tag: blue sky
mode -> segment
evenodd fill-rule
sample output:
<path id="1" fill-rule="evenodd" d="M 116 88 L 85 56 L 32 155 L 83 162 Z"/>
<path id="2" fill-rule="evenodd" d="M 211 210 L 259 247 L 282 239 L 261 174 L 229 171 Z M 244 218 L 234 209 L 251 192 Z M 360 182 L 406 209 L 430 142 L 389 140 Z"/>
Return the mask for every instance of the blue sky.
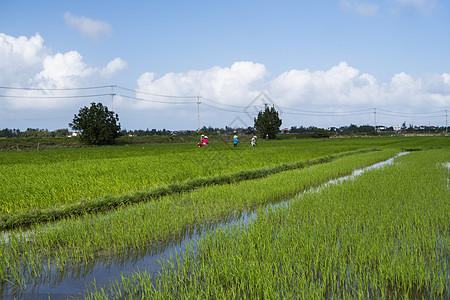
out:
<path id="1" fill-rule="evenodd" d="M 196 96 L 200 96 L 200 126 L 253 126 L 252 116 L 267 103 L 275 104 L 280 111 L 284 127 L 299 126 L 329 127 L 333 126 L 374 124 L 390 126 L 403 123 L 418 125 L 445 125 L 445 112 L 450 107 L 450 34 L 450 3 L 442 0 L 394 0 L 252 1 L 13 1 L 0 0 L 0 88 L 0 120 L 0 128 L 66 128 L 80 108 L 95 100 L 111 107 L 110 85 L 114 85 L 113 110 L 118 113 L 122 129 L 196 129 L 198 125 Z M 81 88 L 107 86 L 86 90 Z"/>

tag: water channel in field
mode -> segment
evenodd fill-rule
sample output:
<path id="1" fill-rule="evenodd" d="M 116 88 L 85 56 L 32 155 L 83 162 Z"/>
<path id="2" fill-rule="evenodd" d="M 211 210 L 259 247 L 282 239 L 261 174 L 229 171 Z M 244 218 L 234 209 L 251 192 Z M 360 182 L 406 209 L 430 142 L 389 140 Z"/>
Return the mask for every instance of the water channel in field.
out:
<path id="1" fill-rule="evenodd" d="M 254 210 L 241 213 L 235 216 L 230 216 L 226 221 L 197 228 L 187 229 L 184 234 L 164 244 L 156 245 L 141 250 L 131 249 L 120 253 L 106 254 L 89 262 L 72 263 L 63 269 L 52 266 L 40 278 L 29 278 L 25 279 L 26 289 L 23 285 L 14 287 L 7 282 L 0 282 L 0 299 L 73 299 L 82 298 L 89 284 L 95 281 L 96 287 L 107 286 L 111 282 L 138 270 L 157 275 L 161 267 L 160 262 L 166 261 L 176 253 L 184 252 L 188 244 L 195 250 L 197 242 L 206 232 L 238 224 L 250 223 L 256 216 Z M 317 187 L 304 191 L 298 194 L 315 192 L 330 185 L 353 179 L 364 172 L 394 163 L 394 158 L 410 152 L 403 152 L 390 159 L 355 171 L 350 175 L 331 180 Z M 266 205 L 270 207 L 285 205 L 296 196 Z M 6 241 L 8 233 L 3 233 Z"/>

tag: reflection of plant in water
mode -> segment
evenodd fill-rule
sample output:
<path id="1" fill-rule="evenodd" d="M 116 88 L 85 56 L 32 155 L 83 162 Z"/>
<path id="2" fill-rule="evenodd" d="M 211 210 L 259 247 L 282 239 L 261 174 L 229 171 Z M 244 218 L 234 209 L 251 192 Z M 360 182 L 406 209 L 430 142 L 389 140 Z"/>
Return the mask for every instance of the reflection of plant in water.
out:
<path id="1" fill-rule="evenodd" d="M 35 278 L 40 277 L 43 283 L 53 281 L 57 283 L 84 277 L 102 265 L 106 268 L 123 266 L 129 261 L 134 262 L 177 244 L 188 236 L 204 231 L 222 221 L 230 219 L 244 210 L 253 208 L 278 198 L 287 197 L 308 186 L 319 183 L 346 170 L 350 172 L 355 166 L 359 166 L 391 156 L 393 151 L 356 154 L 347 153 L 291 164 L 285 164 L 259 170 L 248 170 L 236 174 L 236 180 L 247 178 L 245 174 L 254 174 L 259 177 L 290 169 L 295 173 L 284 172 L 255 181 L 248 181 L 226 185 L 217 185 L 203 188 L 187 193 L 163 197 L 150 204 L 143 204 L 127 207 L 107 215 L 97 217 L 88 215 L 79 219 L 75 218 L 61 221 L 54 226 L 48 226 L 34 229 L 36 234 L 30 234 L 26 237 L 12 234 L 6 244 L 15 249 L 21 249 L 24 262 L 35 265 L 33 273 L 21 273 L 21 268 L 11 269 L 20 277 Z M 301 168 L 314 165 L 315 171 Z M 252 195 L 251 199 L 243 196 L 247 194 Z M 41 252 L 43 256 L 35 256 Z M 229 175 L 223 175 L 222 180 Z M 51 257 L 47 261 L 44 257 Z M 42 257 L 38 262 L 37 257 Z M 306 172 L 307 176 L 301 174 Z"/>
<path id="2" fill-rule="evenodd" d="M 256 218 L 251 223 L 238 225 L 206 235 L 198 241 L 195 255 L 186 251 L 174 257 L 163 268 L 159 276 L 153 276 L 147 272 L 136 272 L 114 283 L 111 288 L 122 293 L 144 298 L 157 295 L 163 299 L 172 297 L 185 298 L 192 296 L 200 298 L 247 298 L 251 299 L 278 298 L 320 299 L 325 298 L 411 298 L 448 299 L 448 254 L 446 248 L 450 242 L 448 216 L 450 209 L 444 177 L 447 170 L 435 165 L 448 159 L 448 149 L 417 152 L 396 159 L 397 163 L 365 173 L 356 180 L 347 180 L 341 184 L 331 185 L 314 193 L 306 193 L 289 204 L 272 209 L 258 210 Z M 106 295 L 94 286 L 90 291 L 90 298 L 101 298 Z M 285 173 L 299 173 L 301 169 Z M 281 173 L 270 177 L 283 176 Z M 310 169 L 323 167 L 319 165 Z"/>

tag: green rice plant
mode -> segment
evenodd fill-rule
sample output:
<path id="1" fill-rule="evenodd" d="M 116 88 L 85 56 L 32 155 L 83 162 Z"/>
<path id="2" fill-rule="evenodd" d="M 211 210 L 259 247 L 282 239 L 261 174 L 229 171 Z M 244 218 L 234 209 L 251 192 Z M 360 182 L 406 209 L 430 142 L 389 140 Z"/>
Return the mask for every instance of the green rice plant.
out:
<path id="1" fill-rule="evenodd" d="M 215 184 L 224 184 L 263 177 L 272 174 L 288 170 L 306 167 L 312 165 L 326 162 L 339 157 L 362 153 L 370 150 L 357 150 L 359 151 L 346 152 L 308 160 L 283 164 L 255 169 L 244 170 L 233 173 L 203 178 L 199 178 L 177 183 L 173 183 L 145 191 L 138 191 L 131 194 L 126 194 L 117 196 L 111 195 L 107 195 L 98 199 L 94 199 L 48 209 L 39 210 L 32 212 L 21 212 L 11 215 L 0 218 L 0 228 L 7 229 L 29 226 L 33 224 L 49 222 L 68 217 L 88 213 L 96 213 L 113 209 L 119 206 L 131 204 L 146 201 L 162 196 L 189 191 L 199 187 Z"/>
<path id="2" fill-rule="evenodd" d="M 0 217 L 21 211 L 36 212 L 46 208 L 75 203 L 84 199 L 94 199 L 108 195 L 119 195 L 192 179 L 218 175 L 292 162 L 361 149 L 376 148 L 402 148 L 439 147 L 448 140 L 444 136 L 424 138 L 378 138 L 299 140 L 273 141 L 262 141 L 256 148 L 246 144 L 234 150 L 227 142 L 215 141 L 206 149 L 197 149 L 193 144 L 167 144 L 155 145 L 62 149 L 16 152 L 0 152 L 0 198 L 2 202 L 0 209 Z"/>
<path id="3" fill-rule="evenodd" d="M 182 236 L 186 229 L 194 227 L 200 228 L 205 225 L 218 222 L 243 211 L 290 196 L 309 187 L 350 172 L 355 169 L 383 160 L 394 155 L 395 150 L 387 150 L 340 157 L 328 163 L 315 165 L 308 168 L 278 173 L 261 179 L 234 183 L 230 185 L 212 186 L 200 188 L 192 192 L 162 197 L 158 201 L 126 207 L 103 216 L 87 214 L 81 217 L 73 217 L 61 221 L 54 225 L 36 225 L 24 235 L 22 230 L 8 235 L 8 241 L 1 241 L 0 252 L 5 259 L 0 260 L 0 267 L 10 264 L 9 271 L 2 275 L 2 280 L 6 280 L 13 275 L 24 276 L 21 267 L 22 260 L 33 266 L 31 276 L 45 277 L 54 264 L 63 272 L 65 268 L 70 269 L 70 264 L 83 265 L 89 268 L 89 262 L 106 254 L 123 251 L 129 248 L 147 248 L 176 239 Z"/>
<path id="4" fill-rule="evenodd" d="M 323 154 L 316 155 L 309 146 L 293 142 L 280 142 L 279 149 L 260 147 L 251 152 L 243 148 L 238 152 L 221 145 L 213 145 L 203 152 L 189 144 L 165 145 L 154 145 L 142 148 L 141 146 L 68 149 L 25 152 L 0 152 L 0 198 L 3 204 L 0 210 L 1 215 L 18 211 L 37 209 L 71 203 L 84 199 L 97 198 L 108 194 L 117 195 L 138 190 L 142 190 L 189 179 L 239 171 L 243 169 L 249 169 L 312 158 Z M 330 147 L 323 151 L 324 155 L 336 152 L 336 148 Z M 281 148 L 284 155 L 272 155 Z"/>
<path id="5" fill-rule="evenodd" d="M 164 265 L 160 275 L 153 277 L 142 271 L 132 275 L 133 280 L 126 286 L 117 281 L 112 285 L 121 290 L 121 299 L 146 298 L 164 299 L 195 298 L 207 299 L 214 298 L 298 298 L 302 299 L 349 298 L 425 298 L 442 299 L 450 297 L 450 288 L 448 264 L 450 237 L 450 195 L 446 189 L 447 171 L 444 164 L 450 160 L 448 149 L 417 152 L 397 158 L 396 164 L 362 174 L 355 180 L 349 180 L 321 189 L 314 193 L 306 193 L 292 201 L 289 205 L 266 209 L 259 209 L 253 222 L 218 230 L 205 236 L 197 245 L 196 251 L 188 250 L 180 254 L 183 258 L 181 265 L 175 266 L 175 258 L 169 263 Z M 105 294 L 93 292 L 85 297 L 91 299 L 101 299 Z"/>

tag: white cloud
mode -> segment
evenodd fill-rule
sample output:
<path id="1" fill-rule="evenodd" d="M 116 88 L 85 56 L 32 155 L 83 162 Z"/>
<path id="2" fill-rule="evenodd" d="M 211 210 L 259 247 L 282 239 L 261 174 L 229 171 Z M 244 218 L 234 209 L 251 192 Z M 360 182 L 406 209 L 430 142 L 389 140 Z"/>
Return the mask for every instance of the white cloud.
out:
<path id="1" fill-rule="evenodd" d="M 42 59 L 46 56 L 49 51 L 43 45 L 43 38 L 38 33 L 30 38 L 23 36 L 16 38 L 0 32 L 0 82 L 13 84 L 22 82 L 28 78 L 28 73 L 38 71 L 41 67 Z"/>
<path id="2" fill-rule="evenodd" d="M 83 36 L 94 39 L 99 39 L 105 37 L 111 36 L 113 30 L 111 25 L 106 22 L 98 20 L 94 20 L 83 16 L 78 16 L 73 14 L 67 11 L 64 15 L 64 19 L 67 25 L 68 25 L 81 33 Z"/>
<path id="3" fill-rule="evenodd" d="M 443 74 L 442 75 L 442 79 L 444 83 L 450 87 L 450 74 L 446 73 L 445 73 Z"/>
<path id="4" fill-rule="evenodd" d="M 305 104 L 306 103 L 316 105 L 357 105 L 364 101 L 367 103 L 372 103 L 372 98 L 377 91 L 377 84 L 376 80 L 372 75 L 366 74 L 359 75 L 359 71 L 351 67 L 345 62 L 342 62 L 338 65 L 333 67 L 326 71 L 319 71 L 311 72 L 308 70 L 292 70 L 281 74 L 276 78 L 270 82 L 269 91 L 274 97 L 283 101 L 285 105 Z"/>
<path id="5" fill-rule="evenodd" d="M 364 16 L 374 16 L 378 13 L 378 9 L 379 9 L 378 5 L 366 1 L 354 0 L 342 0 L 338 3 L 342 10 L 347 11 L 351 11 Z"/>
<path id="6" fill-rule="evenodd" d="M 206 105 L 202 107 L 204 125 L 219 123 L 215 126 L 226 126 L 238 115 L 251 126 L 251 121 L 245 113 L 247 107 L 262 90 L 284 113 L 283 118 L 288 124 L 302 120 L 308 124 L 332 126 L 342 124 L 347 125 L 351 122 L 362 124 L 372 124 L 374 107 L 391 111 L 420 113 L 447 109 L 450 102 L 450 75 L 446 73 L 428 75 L 417 78 L 403 72 L 394 75 L 389 82 L 379 83 L 373 75 L 364 73 L 344 62 L 325 70 L 312 71 L 308 70 L 290 70 L 270 79 L 264 65 L 250 62 L 238 62 L 229 67 L 215 67 L 201 71 L 191 71 L 184 73 L 168 73 L 159 78 L 153 73 L 144 73 L 138 80 L 138 89 L 151 93 L 167 95 L 202 95 L 201 103 L 219 106 L 217 102 L 227 105 L 234 105 L 233 107 L 221 106 L 242 113 L 241 115 L 221 111 Z M 135 110 L 151 108 L 161 112 L 169 112 L 196 111 L 194 104 L 181 107 L 176 105 L 137 101 L 132 105 L 127 101 L 128 108 L 134 105 Z M 340 122 L 334 115 L 326 116 L 317 115 L 309 117 L 292 115 L 300 110 L 331 112 L 344 114 Z M 379 122 L 392 125 L 405 120 L 402 116 L 390 116 L 379 112 Z M 136 97 L 161 101 L 188 101 L 192 103 L 195 99 L 166 99 L 140 94 Z M 345 112 L 364 110 L 360 113 L 344 116 Z"/>
<path id="7" fill-rule="evenodd" d="M 394 75 L 388 83 L 379 83 L 373 75 L 362 73 L 357 69 L 343 62 L 324 71 L 290 70 L 279 75 L 271 80 L 267 80 L 267 72 L 264 65 L 250 62 L 237 62 L 228 68 L 215 67 L 202 71 L 190 71 L 186 73 L 169 73 L 157 79 L 155 74 L 148 72 L 141 75 L 137 82 L 138 90 L 150 93 L 166 95 L 201 95 L 207 103 L 211 100 L 222 103 L 244 107 L 248 104 L 263 90 L 277 105 L 284 107 L 301 107 L 305 105 L 336 109 L 343 108 L 348 109 L 352 107 L 361 108 L 369 108 L 379 106 L 396 107 L 400 112 L 404 106 L 428 111 L 427 107 L 442 107 L 450 103 L 450 75 L 446 73 L 424 76 L 420 78 L 415 78 L 403 72 Z M 167 108 L 171 106 L 157 103 L 139 103 L 137 107 Z M 138 93 L 137 97 L 164 101 L 163 98 L 154 97 Z M 446 99 L 447 103 L 441 100 Z M 183 101 L 193 101 L 189 99 Z"/>
<path id="8" fill-rule="evenodd" d="M 230 67 L 221 68 L 217 66 L 203 71 L 190 71 L 186 73 L 169 73 L 157 79 L 155 73 L 145 73 L 137 80 L 138 90 L 150 93 L 168 95 L 200 95 L 204 98 L 229 104 L 240 104 L 252 97 L 256 96 L 263 87 L 263 81 L 264 77 L 267 73 L 264 65 L 251 62 L 236 62 Z M 171 105 L 164 105 L 159 103 L 141 102 L 138 107 L 166 107 Z M 148 98 L 150 97 L 138 94 L 137 97 Z M 157 101 L 163 101 L 164 99 L 158 97 Z M 188 99 L 184 101 L 192 101 L 192 99 Z"/>
<path id="9" fill-rule="evenodd" d="M 397 4 L 399 9 L 413 9 L 423 14 L 427 14 L 431 13 L 434 9 L 436 2 L 436 0 L 394 0 Z"/>
<path id="10" fill-rule="evenodd" d="M 234 110 L 243 110 L 262 91 L 287 114 L 293 109 L 340 112 L 376 108 L 400 112 L 409 111 L 418 113 L 448 109 L 450 102 L 450 74 L 428 74 L 418 77 L 402 72 L 392 76 L 391 80 L 381 83 L 372 75 L 361 71 L 345 62 L 341 62 L 325 70 L 291 69 L 272 78 L 263 64 L 243 60 L 225 68 L 217 66 L 207 69 L 176 73 L 168 73 L 158 77 L 155 73 L 149 72 L 143 73 L 137 80 L 137 89 L 144 92 L 163 95 L 201 96 L 203 125 L 224 126 L 230 123 L 235 116 L 239 115 L 207 106 L 206 104 Z M 114 59 L 104 66 L 89 66 L 78 51 L 71 51 L 64 53 L 53 53 L 45 46 L 43 38 L 38 34 L 31 37 L 13 37 L 0 32 L 0 81 L 2 86 L 50 88 L 62 88 L 85 87 L 115 83 L 113 77 L 126 68 L 126 62 L 119 58 Z M 115 107 L 125 112 L 140 109 L 148 109 L 159 114 L 161 120 L 175 116 L 170 122 L 179 122 L 184 125 L 183 116 L 192 120 L 192 115 L 196 113 L 195 97 L 183 99 L 151 96 L 147 94 L 139 93 L 131 96 L 149 100 L 179 102 L 191 102 L 191 105 L 176 105 L 116 98 Z M 38 98 L 22 99 L 1 97 L 0 112 L 3 116 L 14 116 L 23 110 L 40 111 L 47 110 L 51 115 L 56 110 L 66 108 L 70 117 L 80 106 L 69 99 L 44 99 Z M 27 95 L 34 96 L 55 95 L 60 91 L 1 90 L 1 95 Z M 316 116 L 305 121 L 305 125 L 320 125 L 316 122 L 326 122 L 325 118 Z M 331 116 L 326 125 L 338 125 L 336 119 Z M 303 116 L 292 120 L 293 125 L 301 125 L 298 120 L 303 120 Z M 368 123 L 370 112 L 361 123 Z M 177 127 L 192 128 L 194 124 Z M 349 119 L 340 122 L 349 125 Z M 350 120 L 355 120 L 359 116 L 351 116 Z M 282 117 L 288 121 L 288 114 Z"/>
<path id="11" fill-rule="evenodd" d="M 76 51 L 71 51 L 64 53 L 59 53 L 53 54 L 49 49 L 45 47 L 43 38 L 38 34 L 29 38 L 25 37 L 12 37 L 0 32 L 0 81 L 2 85 L 15 87 L 55 89 L 91 86 L 97 84 L 103 84 L 105 80 L 110 78 L 126 68 L 126 62 L 119 58 L 116 58 L 108 63 L 105 67 L 95 67 L 89 66 L 83 61 L 83 57 Z M 68 101 L 57 101 L 53 99 L 49 99 L 31 98 L 27 99 L 21 98 L 2 98 L 7 100 L 2 102 L 3 107 L 8 107 L 16 109 L 31 108 L 50 108 L 61 107 L 68 103 Z M 11 90 L 2 90 L 2 95 L 38 96 L 51 95 L 55 95 L 57 91 L 48 91 L 44 93 L 40 91 L 26 90 L 17 91 Z"/>
<path id="12" fill-rule="evenodd" d="M 127 63 L 125 61 L 120 58 L 115 58 L 115 59 L 109 62 L 106 67 L 104 67 L 101 71 L 102 76 L 106 78 L 109 78 L 119 73 L 125 69 L 126 69 L 127 65 Z"/>
<path id="13" fill-rule="evenodd" d="M 43 70 L 34 77 L 34 82 L 44 82 L 48 84 L 59 88 L 67 86 L 72 86 L 77 83 L 83 78 L 92 77 L 96 69 L 88 67 L 84 62 L 81 55 L 76 51 L 71 51 L 63 54 L 59 53 L 52 56 L 47 56 L 43 61 Z"/>
<path id="14" fill-rule="evenodd" d="M 397 13 L 403 11 L 416 11 L 422 14 L 430 14 L 434 9 L 436 5 L 436 0 L 388 0 L 387 3 L 387 10 L 392 13 Z M 352 12 L 362 16 L 367 16 L 371 17 L 376 16 L 379 12 L 380 8 L 380 4 L 375 4 L 376 1 L 354 0 L 339 0 L 339 6 L 343 11 L 348 12 Z"/>

